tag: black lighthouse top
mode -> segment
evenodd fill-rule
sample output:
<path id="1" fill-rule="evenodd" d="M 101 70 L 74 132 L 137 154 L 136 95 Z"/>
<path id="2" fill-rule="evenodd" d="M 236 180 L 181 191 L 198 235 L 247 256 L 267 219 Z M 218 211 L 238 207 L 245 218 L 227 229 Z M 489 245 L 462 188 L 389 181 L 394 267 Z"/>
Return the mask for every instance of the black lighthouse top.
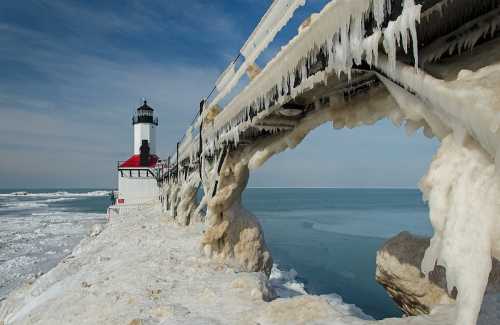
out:
<path id="1" fill-rule="evenodd" d="M 153 124 L 157 126 L 158 124 L 158 118 L 154 118 L 153 113 L 154 113 L 154 109 L 147 105 L 147 101 L 145 100 L 144 99 L 143 105 L 138 108 L 137 109 L 136 113 L 133 118 L 133 124 L 146 123 Z"/>

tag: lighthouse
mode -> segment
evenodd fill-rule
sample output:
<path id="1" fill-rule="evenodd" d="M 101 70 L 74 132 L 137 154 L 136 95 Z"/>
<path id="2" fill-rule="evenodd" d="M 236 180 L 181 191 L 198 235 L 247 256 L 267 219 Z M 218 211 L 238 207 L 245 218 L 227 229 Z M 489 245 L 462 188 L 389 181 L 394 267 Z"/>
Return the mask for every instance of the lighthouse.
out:
<path id="1" fill-rule="evenodd" d="M 132 121 L 134 133 L 134 155 L 140 155 L 141 151 L 141 146 L 146 143 L 149 147 L 151 155 L 156 153 L 156 128 L 158 125 L 158 119 L 154 117 L 154 109 L 149 106 L 148 105 L 146 100 L 144 100 L 143 105 L 138 108 L 137 109 L 136 113 L 133 117 Z"/>
<path id="2" fill-rule="evenodd" d="M 158 197 L 159 189 L 157 180 L 158 178 L 158 168 L 159 158 L 156 154 L 156 129 L 158 126 L 158 119 L 154 115 L 154 109 L 144 100 L 142 105 L 137 108 L 132 118 L 133 134 L 133 152 L 131 157 L 127 161 L 118 161 L 118 191 L 116 204 L 121 205 L 131 205 L 147 203 L 153 201 Z"/>

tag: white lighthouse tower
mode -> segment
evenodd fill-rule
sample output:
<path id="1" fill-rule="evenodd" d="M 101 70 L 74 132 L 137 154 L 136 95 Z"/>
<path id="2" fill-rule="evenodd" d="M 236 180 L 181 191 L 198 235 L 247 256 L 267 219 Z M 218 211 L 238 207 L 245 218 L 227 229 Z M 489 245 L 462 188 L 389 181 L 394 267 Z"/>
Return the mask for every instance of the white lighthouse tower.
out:
<path id="1" fill-rule="evenodd" d="M 156 153 L 156 129 L 158 125 L 158 119 L 154 117 L 154 109 L 149 106 L 145 99 L 143 105 L 138 108 L 132 119 L 133 131 L 133 155 L 126 161 L 118 163 L 118 192 L 116 204 L 121 205 L 130 205 L 141 204 L 153 201 L 158 197 L 159 192 L 158 181 L 158 166 L 159 159 Z"/>
<path id="2" fill-rule="evenodd" d="M 133 118 L 134 138 L 134 155 L 140 155 L 140 148 L 144 141 L 147 141 L 150 149 L 151 154 L 156 154 L 156 128 L 158 125 L 158 119 L 153 117 L 154 111 L 151 107 L 147 105 L 147 101 L 144 99 L 143 105 L 138 108 L 136 113 Z"/>

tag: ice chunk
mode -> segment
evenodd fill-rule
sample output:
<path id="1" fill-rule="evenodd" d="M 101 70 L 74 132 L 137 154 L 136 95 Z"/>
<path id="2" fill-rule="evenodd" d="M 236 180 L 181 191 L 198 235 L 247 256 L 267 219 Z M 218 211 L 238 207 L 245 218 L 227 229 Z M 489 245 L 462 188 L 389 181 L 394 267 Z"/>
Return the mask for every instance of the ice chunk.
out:
<path id="1" fill-rule="evenodd" d="M 472 141 L 465 144 L 457 143 L 452 135 L 444 139 L 437 155 L 432 163 L 428 173 L 421 181 L 421 188 L 429 204 L 431 221 L 435 232 L 422 263 L 422 270 L 427 274 L 434 269 L 436 263 L 445 267 L 449 293 L 455 286 L 458 290 L 456 324 L 472 325 L 476 323 L 491 268 L 491 254 L 494 243 L 498 235 L 498 224 L 500 224 L 500 207 L 497 203 L 500 194 L 494 164 L 481 147 Z"/>

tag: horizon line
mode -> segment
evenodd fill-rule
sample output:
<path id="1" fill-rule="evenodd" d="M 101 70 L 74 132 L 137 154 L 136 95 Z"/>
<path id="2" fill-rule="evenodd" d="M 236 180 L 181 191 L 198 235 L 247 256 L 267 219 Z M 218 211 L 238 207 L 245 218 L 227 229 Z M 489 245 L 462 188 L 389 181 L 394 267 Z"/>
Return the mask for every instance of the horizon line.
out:
<path id="1" fill-rule="evenodd" d="M 249 186 L 245 188 L 252 189 L 412 189 L 419 190 L 419 187 L 392 186 Z"/>
<path id="2" fill-rule="evenodd" d="M 395 186 L 248 186 L 247 189 L 408 189 L 421 190 L 417 187 Z M 116 188 L 110 187 L 0 187 L 0 190 L 73 190 L 81 189 L 100 190 L 112 190 Z"/>

